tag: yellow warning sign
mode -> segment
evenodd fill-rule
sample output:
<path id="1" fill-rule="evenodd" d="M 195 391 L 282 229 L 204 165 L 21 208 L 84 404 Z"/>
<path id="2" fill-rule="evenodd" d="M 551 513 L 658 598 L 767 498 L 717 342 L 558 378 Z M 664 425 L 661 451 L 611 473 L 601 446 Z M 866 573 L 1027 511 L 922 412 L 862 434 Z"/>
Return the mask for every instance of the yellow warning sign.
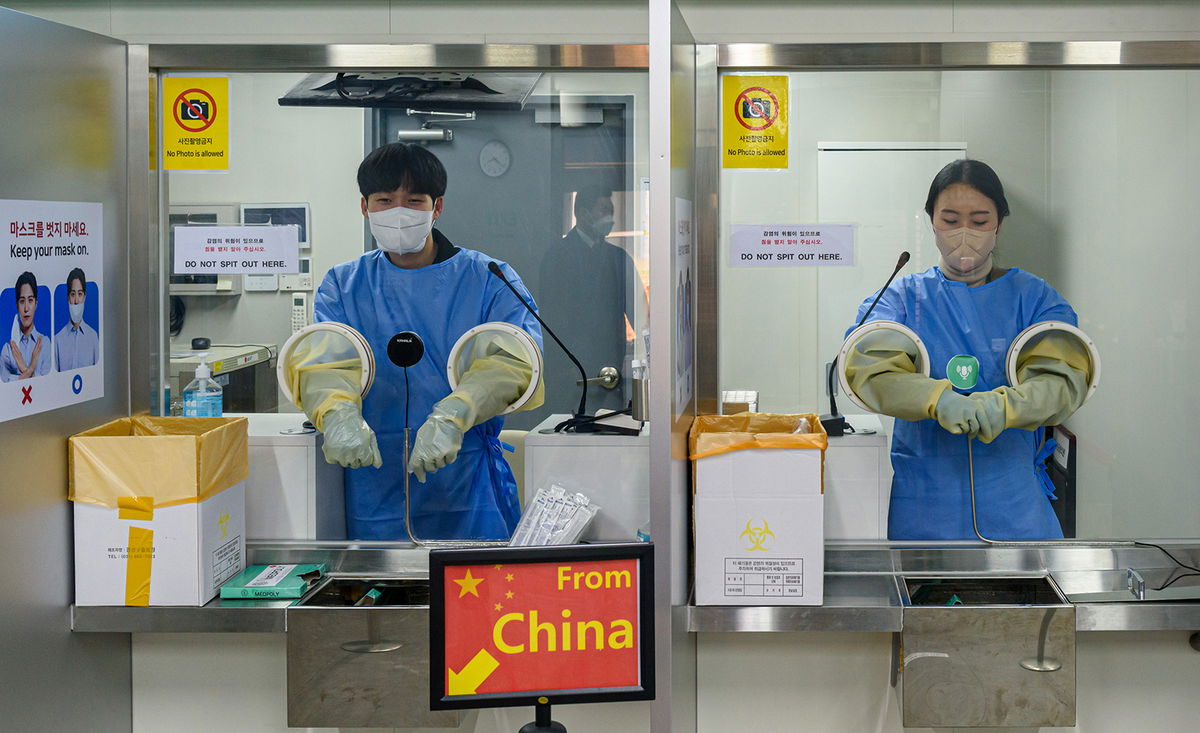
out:
<path id="1" fill-rule="evenodd" d="M 165 77 L 162 83 L 162 122 L 163 170 L 227 170 L 229 141 L 228 126 L 229 115 L 228 98 L 228 77 Z"/>
<path id="2" fill-rule="evenodd" d="M 722 118 L 723 168 L 788 168 L 788 76 L 742 76 L 730 75 L 723 77 L 722 104 Z"/>

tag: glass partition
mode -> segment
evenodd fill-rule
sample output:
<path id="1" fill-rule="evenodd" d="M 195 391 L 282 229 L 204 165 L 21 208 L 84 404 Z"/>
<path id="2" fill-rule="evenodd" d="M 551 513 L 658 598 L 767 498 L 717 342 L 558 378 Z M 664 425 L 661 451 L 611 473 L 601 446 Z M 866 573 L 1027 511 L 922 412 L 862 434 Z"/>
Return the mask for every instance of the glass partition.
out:
<path id="1" fill-rule="evenodd" d="M 297 223 L 303 227 L 300 258 L 303 276 L 172 275 L 171 385 L 175 413 L 181 405 L 177 395 L 194 369 L 191 339 L 209 338 L 213 352 L 226 345 L 245 351 L 260 346 L 274 355 L 296 327 L 312 319 L 312 302 L 328 269 L 376 247 L 359 205 L 356 171 L 367 150 L 398 140 L 414 140 L 440 158 L 449 175 L 444 211 L 436 226 L 449 240 L 511 264 L 530 291 L 548 323 L 577 355 L 591 379 L 609 365 L 623 376 L 612 390 L 594 382 L 588 388 L 588 408 L 620 409 L 628 403 L 631 363 L 644 358 L 647 298 L 645 77 L 638 73 L 586 72 L 495 74 L 525 77 L 531 87 L 519 102 L 477 107 L 421 101 L 378 108 L 284 105 L 279 101 L 322 74 L 230 73 L 231 142 L 230 169 L 221 173 L 171 172 L 168 177 L 170 225 L 257 224 Z M 552 343 L 546 350 L 546 406 L 510 417 L 510 427 L 530 428 L 552 413 L 572 413 L 579 402 L 578 370 Z M 252 412 L 291 411 L 297 409 L 260 380 L 235 387 L 225 409 Z M 449 131 L 450 139 L 424 140 L 419 133 Z M 565 243 L 592 258 L 561 255 Z M 588 246 L 602 240 L 616 247 L 598 249 Z M 576 205 L 580 193 L 591 201 Z M 577 207 L 586 223 L 578 227 Z"/>
<path id="2" fill-rule="evenodd" d="M 885 389 L 879 399 L 908 422 L 882 420 L 893 456 L 880 479 L 885 504 L 890 483 L 892 538 L 974 538 L 970 517 L 970 460 L 974 461 L 980 531 L 997 539 L 1069 536 L 1084 538 L 1195 537 L 1200 523 L 1190 459 L 1197 385 L 1187 366 L 1198 352 L 1188 334 L 1200 313 L 1200 296 L 1190 282 L 1192 237 L 1185 218 L 1200 191 L 1193 172 L 1200 163 L 1199 70 L 950 70 L 945 71 L 787 72 L 792 102 L 789 167 L 771 170 L 722 169 L 721 389 L 758 389 L 760 410 L 829 413 L 826 367 L 894 268 L 902 250 L 912 256 L 871 317 L 898 320 L 915 329 L 929 348 L 933 380 L 951 377 L 961 351 L 974 349 L 981 365 L 977 385 L 950 387 L 961 394 L 988 392 L 966 403 L 918 381 Z M 853 265 L 745 267 L 730 258 L 730 234 L 737 225 L 801 228 L 854 224 Z M 1058 353 L 1046 363 L 1072 364 L 1085 375 L 1058 376 L 1053 396 L 1013 387 L 1004 359 L 1015 336 L 1034 321 L 1075 319 L 1100 354 L 1095 365 Z M 943 166 L 963 157 L 987 163 L 999 177 L 1009 212 L 1003 216 L 994 191 L 975 176 L 968 185 L 941 189 L 925 210 L 932 183 Z M 946 280 L 946 260 L 966 264 L 963 240 L 986 247 L 996 234 L 990 273 L 975 287 Z M 863 369 L 892 370 L 907 349 L 884 341 L 858 353 L 858 384 L 866 384 Z M 1094 397 L 1072 414 L 1090 377 L 1099 381 Z M 980 436 L 971 443 L 939 426 L 956 423 Z M 1047 460 L 1046 437 L 1056 437 L 1060 450 Z M 842 396 L 842 412 L 864 412 Z M 1021 428 L 1060 423 L 1053 432 Z M 881 353 L 898 360 L 880 368 Z"/>
<path id="3" fill-rule="evenodd" d="M 222 225 L 300 225 L 300 273 L 274 275 L 173 273 L 168 284 L 171 316 L 169 376 L 172 414 L 181 413 L 181 394 L 202 358 L 223 362 L 216 379 L 224 388 L 224 412 L 298 413 L 278 383 L 275 363 L 286 340 L 307 324 L 336 316 L 321 285 L 334 268 L 377 250 L 356 175 L 365 154 L 398 141 L 431 152 L 445 168 L 448 183 L 436 213 L 437 269 L 464 249 L 512 266 L 506 273 L 533 301 L 548 325 L 576 355 L 590 380 L 611 366 L 619 378 L 580 385 L 580 372 L 546 333 L 543 342 L 545 392 L 542 406 L 505 415 L 503 429 L 524 431 L 560 421 L 576 411 L 584 388 L 588 413 L 629 405 L 631 371 L 646 358 L 648 286 L 646 73 L 602 71 L 513 72 L 436 70 L 379 74 L 229 73 L 229 171 L 165 173 L 166 257 L 181 227 Z M 502 309 L 533 332 L 542 329 L 483 268 L 478 279 L 433 278 L 393 291 L 369 288 L 354 293 L 361 318 L 342 313 L 374 349 L 374 394 L 388 405 L 365 410 L 389 470 L 401 463 L 404 404 L 402 371 L 388 360 L 386 329 L 401 326 L 373 314 L 406 312 L 411 304 L 440 304 L 440 322 L 404 322 L 423 339 L 428 374 L 443 376 L 461 322 L 473 325 L 505 298 L 513 308 Z M 406 408 L 413 439 L 442 394 L 426 390 Z M 459 457 L 457 485 L 468 488 L 487 469 L 466 445 Z M 429 539 L 446 539 L 435 525 L 417 517 L 413 534 Z M 301 392 L 305 371 L 293 370 L 291 392 Z M 512 354 L 502 345 L 476 352 Z M 166 76 L 209 76 L 175 69 Z M 505 539 L 488 532 L 470 539 Z M 429 491 L 414 479 L 412 492 Z"/>

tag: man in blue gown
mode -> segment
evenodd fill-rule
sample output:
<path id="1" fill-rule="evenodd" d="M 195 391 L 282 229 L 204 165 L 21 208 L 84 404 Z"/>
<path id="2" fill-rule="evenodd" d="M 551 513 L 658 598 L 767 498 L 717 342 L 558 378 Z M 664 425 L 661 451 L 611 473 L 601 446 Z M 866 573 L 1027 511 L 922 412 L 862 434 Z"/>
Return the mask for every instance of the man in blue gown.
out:
<path id="1" fill-rule="evenodd" d="M 346 466 L 346 507 L 348 536 L 360 539 L 405 539 L 404 480 L 408 469 L 420 480 L 411 483 L 413 533 L 423 539 L 508 539 L 520 515 L 515 483 L 498 438 L 504 419 L 497 416 L 527 390 L 532 372 L 524 356 L 497 346 L 487 358 L 477 360 L 452 394 L 445 367 L 451 348 L 462 334 L 481 323 L 503 321 L 522 327 L 541 345 L 541 328 L 526 308 L 488 269 L 490 256 L 455 245 L 432 225 L 443 213 L 447 175 L 439 159 L 420 146 L 395 143 L 378 148 L 365 158 L 358 171 L 362 210 L 379 248 L 329 270 L 314 300 L 314 320 L 344 322 L 364 335 L 376 357 L 374 386 L 358 407 L 357 397 L 304 407 L 324 434 L 327 459 Z M 424 358 L 408 369 L 407 382 L 403 370 L 382 357 L 393 334 L 415 331 L 425 343 Z M 423 422 L 415 438 L 409 467 L 403 466 L 405 413 Z M 532 306 L 533 300 L 513 268 L 498 261 L 501 271 Z M 524 409 L 538 407 L 537 398 Z"/>

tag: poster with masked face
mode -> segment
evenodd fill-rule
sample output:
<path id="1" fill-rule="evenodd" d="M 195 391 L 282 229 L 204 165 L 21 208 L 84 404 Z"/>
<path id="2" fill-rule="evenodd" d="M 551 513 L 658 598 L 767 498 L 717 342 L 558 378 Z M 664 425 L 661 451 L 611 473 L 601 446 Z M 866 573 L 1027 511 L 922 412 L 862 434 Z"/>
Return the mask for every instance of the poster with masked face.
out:
<path id="1" fill-rule="evenodd" d="M 103 364 L 103 209 L 100 203 L 0 200 L 0 237 L 5 238 L 0 249 L 0 422 L 102 397 L 104 385 Z"/>

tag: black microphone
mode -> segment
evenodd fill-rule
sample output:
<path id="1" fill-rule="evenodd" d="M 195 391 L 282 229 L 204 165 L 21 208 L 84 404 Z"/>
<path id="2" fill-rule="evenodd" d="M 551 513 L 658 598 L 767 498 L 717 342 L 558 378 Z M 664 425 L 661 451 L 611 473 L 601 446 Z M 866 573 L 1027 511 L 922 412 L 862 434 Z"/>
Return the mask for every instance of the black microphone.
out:
<path id="1" fill-rule="evenodd" d="M 835 401 L 834 378 L 839 358 L 835 355 L 827 375 L 827 390 L 829 394 L 830 406 L 830 414 L 820 417 L 821 421 L 829 435 L 835 437 L 844 435 L 847 424 L 844 416 L 840 415 Z M 910 256 L 909 251 L 903 251 L 900 255 L 893 271 L 878 293 L 868 309 L 860 319 L 855 328 L 862 326 L 873 311 L 884 293 L 901 269 L 908 263 Z"/>
<path id="2" fill-rule="evenodd" d="M 572 422 L 587 418 L 586 408 L 587 376 L 584 369 L 578 360 L 534 309 L 506 278 L 498 264 L 494 261 L 489 261 L 488 266 L 489 271 L 503 282 L 506 286 L 552 338 L 579 370 L 583 383 L 581 396 L 577 411 Z M 580 432 L 591 432 L 582 424 L 578 424 L 574 427 L 581 428 Z"/>
<path id="3" fill-rule="evenodd" d="M 423 342 L 415 332 L 407 331 L 394 335 L 387 344 L 387 354 L 390 361 L 397 366 L 404 368 L 412 366 L 419 362 L 425 352 Z"/>
<path id="4" fill-rule="evenodd" d="M 404 426 L 407 431 L 409 425 L 409 392 L 408 367 L 413 366 L 419 362 L 424 354 L 425 348 L 422 340 L 416 333 L 408 331 L 395 334 L 389 341 L 386 349 L 390 362 L 403 369 L 405 389 L 405 399 Z"/>

